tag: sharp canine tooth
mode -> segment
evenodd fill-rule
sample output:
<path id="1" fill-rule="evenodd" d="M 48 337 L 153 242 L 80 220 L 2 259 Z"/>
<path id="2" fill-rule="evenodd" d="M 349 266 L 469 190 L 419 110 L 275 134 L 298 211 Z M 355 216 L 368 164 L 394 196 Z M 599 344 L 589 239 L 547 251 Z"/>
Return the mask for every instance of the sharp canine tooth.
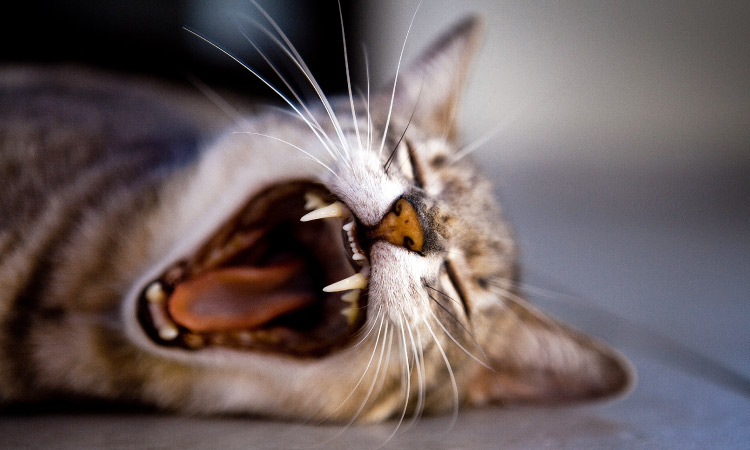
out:
<path id="1" fill-rule="evenodd" d="M 354 224 L 353 220 L 352 222 L 349 222 L 343 225 L 342 227 L 345 231 L 349 232 L 353 229 L 354 225 Z"/>
<path id="2" fill-rule="evenodd" d="M 342 294 L 341 300 L 349 303 L 356 304 L 359 298 L 360 294 L 361 291 L 359 289 L 355 289 L 350 291 L 343 295 Z"/>
<path id="3" fill-rule="evenodd" d="M 304 222 L 326 218 L 339 217 L 347 217 L 347 214 L 342 203 L 337 201 L 337 202 L 321 208 L 319 208 L 303 216 L 300 221 Z"/>
<path id="4" fill-rule="evenodd" d="M 366 276 L 362 273 L 358 273 L 338 282 L 332 284 L 323 288 L 323 292 L 337 292 L 346 290 L 357 289 L 363 289 L 367 287 L 367 280 Z"/>
<path id="5" fill-rule="evenodd" d="M 366 258 L 363 254 L 356 252 L 354 254 L 353 252 L 352 258 L 353 260 L 358 261 L 366 260 Z"/>

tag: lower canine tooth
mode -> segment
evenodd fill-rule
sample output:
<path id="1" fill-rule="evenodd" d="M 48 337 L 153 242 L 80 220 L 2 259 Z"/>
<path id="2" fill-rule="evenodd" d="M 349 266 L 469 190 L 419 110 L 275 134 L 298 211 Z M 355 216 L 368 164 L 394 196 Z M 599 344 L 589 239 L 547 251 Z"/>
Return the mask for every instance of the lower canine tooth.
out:
<path id="1" fill-rule="evenodd" d="M 323 288 L 323 292 L 336 292 L 355 289 L 363 289 L 367 287 L 367 278 L 363 273 L 358 273 L 340 281 L 327 286 Z"/>

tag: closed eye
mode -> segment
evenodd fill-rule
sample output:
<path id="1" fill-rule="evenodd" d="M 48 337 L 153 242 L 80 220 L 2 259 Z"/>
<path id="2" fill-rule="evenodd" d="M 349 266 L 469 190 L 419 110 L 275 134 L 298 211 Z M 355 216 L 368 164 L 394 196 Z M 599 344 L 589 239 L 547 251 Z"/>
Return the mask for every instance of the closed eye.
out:
<path id="1" fill-rule="evenodd" d="M 470 306 L 466 289 L 463 283 L 460 279 L 453 263 L 449 259 L 445 259 L 444 265 L 449 281 L 453 286 L 460 300 L 467 318 L 470 318 Z"/>
<path id="2" fill-rule="evenodd" d="M 408 158 L 412 169 L 412 173 L 415 183 L 415 185 L 423 189 L 425 185 L 425 176 L 424 169 L 416 155 L 412 146 L 408 140 L 404 140 L 407 151 Z"/>

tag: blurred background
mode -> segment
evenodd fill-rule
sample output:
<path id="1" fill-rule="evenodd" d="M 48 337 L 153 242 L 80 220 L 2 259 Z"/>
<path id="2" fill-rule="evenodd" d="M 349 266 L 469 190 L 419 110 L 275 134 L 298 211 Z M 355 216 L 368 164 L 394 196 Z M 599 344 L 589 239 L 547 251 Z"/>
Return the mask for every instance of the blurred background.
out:
<path id="1" fill-rule="evenodd" d="M 415 14 L 419 1 L 362 0 L 341 2 L 355 80 L 364 88 L 364 42 L 374 85 L 384 85 L 393 74 L 411 19 L 415 17 L 404 52 L 408 62 L 440 31 L 467 13 L 480 13 L 487 21 L 487 38 L 475 64 L 462 109 L 463 140 L 469 143 L 491 136 L 474 154 L 499 187 L 499 195 L 519 234 L 530 297 L 545 308 L 625 349 L 643 373 L 653 361 L 706 381 L 680 390 L 706 392 L 717 402 L 716 386 L 727 390 L 724 404 L 745 412 L 750 388 L 750 147 L 750 2 L 729 1 L 572 1 L 424 0 Z M 219 44 L 255 68 L 264 66 L 242 33 L 260 44 L 269 43 L 251 22 L 263 20 L 247 0 L 103 1 L 28 1 L 0 14 L 0 58 L 5 62 L 80 63 L 167 79 L 190 86 L 192 76 L 212 87 L 273 100 L 271 93 L 236 63 L 183 29 L 184 25 Z M 315 1 L 260 1 L 296 45 L 328 93 L 345 91 L 339 12 L 335 0 Z M 651 381 L 642 377 L 640 392 L 660 392 L 671 380 Z M 739 435 L 750 437 L 747 424 Z"/>

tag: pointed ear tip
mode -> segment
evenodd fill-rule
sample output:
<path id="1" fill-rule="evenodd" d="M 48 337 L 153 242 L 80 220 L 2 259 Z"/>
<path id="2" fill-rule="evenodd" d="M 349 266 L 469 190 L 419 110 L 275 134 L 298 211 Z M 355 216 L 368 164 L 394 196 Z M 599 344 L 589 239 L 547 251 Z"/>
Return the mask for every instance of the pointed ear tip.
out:
<path id="1" fill-rule="evenodd" d="M 478 38 L 484 35 L 486 27 L 486 20 L 482 15 L 473 13 L 466 16 L 459 20 L 455 26 L 455 30 L 459 35 L 465 33 L 475 38 Z"/>
<path id="2" fill-rule="evenodd" d="M 611 352 L 608 356 L 611 360 L 611 364 L 609 388 L 603 395 L 605 398 L 614 400 L 623 398 L 629 394 L 634 390 L 637 383 L 637 372 L 632 362 L 623 354 L 615 350 L 610 350 Z"/>
<path id="3" fill-rule="evenodd" d="M 485 34 L 486 26 L 486 21 L 483 16 L 476 14 L 469 14 L 456 22 L 446 35 L 452 36 L 464 41 L 467 48 L 474 51 L 480 44 Z"/>

